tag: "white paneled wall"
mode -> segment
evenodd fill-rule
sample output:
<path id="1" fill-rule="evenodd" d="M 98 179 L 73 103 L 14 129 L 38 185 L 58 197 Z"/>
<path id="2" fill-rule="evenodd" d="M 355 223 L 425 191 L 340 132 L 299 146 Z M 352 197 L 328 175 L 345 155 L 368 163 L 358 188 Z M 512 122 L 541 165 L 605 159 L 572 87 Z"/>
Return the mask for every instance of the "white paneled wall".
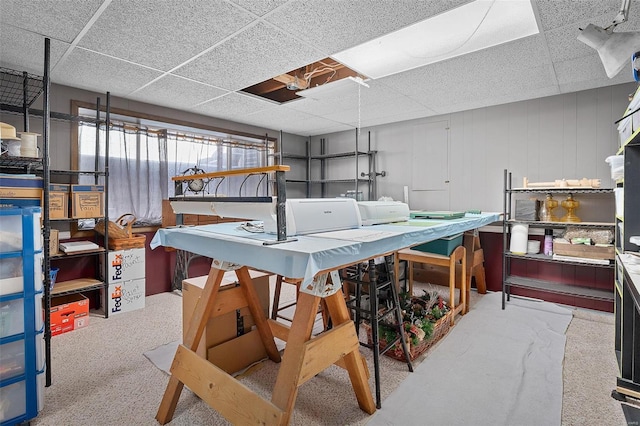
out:
<path id="1" fill-rule="evenodd" d="M 522 179 L 526 176 L 531 182 L 561 179 L 600 178 L 604 187 L 613 187 L 609 167 L 604 161 L 607 156 L 615 154 L 618 148 L 618 141 L 615 121 L 622 116 L 629 102 L 627 96 L 635 90 L 635 84 L 625 84 L 519 102 L 363 129 L 363 149 L 366 145 L 366 133 L 371 132 L 372 149 L 379 151 L 377 170 L 385 170 L 388 176 L 378 178 L 378 196 L 389 196 L 402 201 L 404 185 L 410 186 L 410 207 L 414 209 L 434 209 L 502 211 L 503 172 L 505 168 L 513 173 L 514 187 L 522 186 Z M 414 167 L 428 167 L 429 159 L 413 158 L 414 146 L 423 142 L 413 129 L 440 121 L 449 121 L 449 179 L 448 190 L 442 191 L 415 190 L 411 185 Z M 324 135 L 333 152 L 336 145 L 353 150 L 354 131 Z M 331 169 L 332 179 L 352 170 L 352 163 L 342 165 L 345 170 Z M 320 137 L 312 137 L 312 150 L 318 150 Z"/>

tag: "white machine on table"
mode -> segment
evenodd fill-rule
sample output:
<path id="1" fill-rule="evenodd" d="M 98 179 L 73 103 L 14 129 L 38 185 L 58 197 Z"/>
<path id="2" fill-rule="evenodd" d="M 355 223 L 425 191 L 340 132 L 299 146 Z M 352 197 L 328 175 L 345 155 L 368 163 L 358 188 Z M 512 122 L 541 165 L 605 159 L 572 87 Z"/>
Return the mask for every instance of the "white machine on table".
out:
<path id="1" fill-rule="evenodd" d="M 300 199 L 286 199 L 286 220 L 287 236 L 303 235 L 315 233 L 358 228 L 362 225 L 359 208 L 357 202 L 350 198 L 300 198 Z M 265 233 L 277 234 L 276 201 L 274 196 L 272 203 L 217 202 L 203 201 L 170 201 L 175 214 L 184 213 L 192 213 L 206 215 L 216 215 L 222 217 L 232 217 L 263 221 Z"/>

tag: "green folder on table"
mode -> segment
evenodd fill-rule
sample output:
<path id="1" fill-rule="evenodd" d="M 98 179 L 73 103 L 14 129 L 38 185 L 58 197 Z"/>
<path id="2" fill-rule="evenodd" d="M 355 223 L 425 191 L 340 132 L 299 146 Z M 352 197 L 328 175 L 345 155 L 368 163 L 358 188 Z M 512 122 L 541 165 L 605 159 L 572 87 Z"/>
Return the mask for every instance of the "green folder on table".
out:
<path id="1" fill-rule="evenodd" d="M 465 212 L 449 211 L 429 211 L 418 210 L 410 212 L 410 218 L 415 219 L 439 219 L 444 220 L 461 218 L 465 216 Z"/>

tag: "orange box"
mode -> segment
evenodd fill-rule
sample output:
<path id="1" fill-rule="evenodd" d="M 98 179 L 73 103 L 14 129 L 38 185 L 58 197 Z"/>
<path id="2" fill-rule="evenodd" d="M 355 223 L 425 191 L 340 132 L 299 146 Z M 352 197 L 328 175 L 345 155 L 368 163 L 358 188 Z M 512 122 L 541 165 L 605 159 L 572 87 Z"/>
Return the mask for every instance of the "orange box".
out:
<path id="1" fill-rule="evenodd" d="M 89 322 L 89 299 L 81 294 L 73 294 L 65 296 L 55 297 L 51 299 L 50 319 L 51 335 L 56 335 L 71 331 L 88 326 Z"/>

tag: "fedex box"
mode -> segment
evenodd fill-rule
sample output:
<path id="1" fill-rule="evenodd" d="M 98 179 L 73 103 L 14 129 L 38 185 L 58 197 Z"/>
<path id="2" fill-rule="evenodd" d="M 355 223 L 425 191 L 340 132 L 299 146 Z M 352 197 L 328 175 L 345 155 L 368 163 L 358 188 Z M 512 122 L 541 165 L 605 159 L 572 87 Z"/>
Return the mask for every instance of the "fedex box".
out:
<path id="1" fill-rule="evenodd" d="M 108 267 L 107 274 L 108 272 L 107 280 L 110 285 L 145 278 L 145 248 L 137 248 L 135 249 L 119 250 L 109 252 L 107 257 Z M 101 263 L 100 272 L 101 270 L 101 277 L 104 281 L 104 268 Z M 103 257 L 100 257 L 102 263 Z"/>
<path id="2" fill-rule="evenodd" d="M 104 295 L 104 289 L 101 293 L 101 303 L 104 309 L 108 310 L 109 315 L 112 315 L 144 308 L 145 304 L 145 278 L 137 279 L 110 284 L 108 293 L 106 297 Z"/>

